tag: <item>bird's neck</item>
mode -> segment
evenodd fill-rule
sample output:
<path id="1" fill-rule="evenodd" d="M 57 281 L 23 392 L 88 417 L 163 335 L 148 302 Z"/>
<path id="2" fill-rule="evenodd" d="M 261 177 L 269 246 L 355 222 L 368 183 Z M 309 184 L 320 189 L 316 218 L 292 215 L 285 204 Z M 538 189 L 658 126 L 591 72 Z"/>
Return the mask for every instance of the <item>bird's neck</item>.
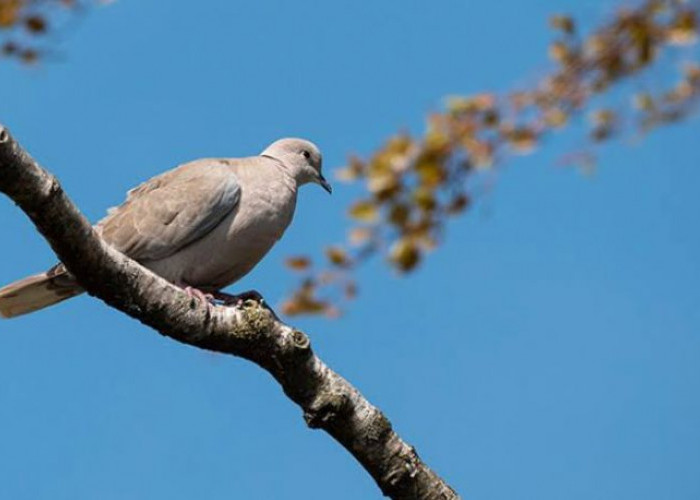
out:
<path id="1" fill-rule="evenodd" d="M 289 187 L 295 191 L 302 185 L 309 182 L 305 179 L 303 173 L 300 169 L 294 167 L 277 158 L 263 154 L 261 156 L 270 160 L 280 171 L 284 177 L 285 183 L 289 185 Z"/>

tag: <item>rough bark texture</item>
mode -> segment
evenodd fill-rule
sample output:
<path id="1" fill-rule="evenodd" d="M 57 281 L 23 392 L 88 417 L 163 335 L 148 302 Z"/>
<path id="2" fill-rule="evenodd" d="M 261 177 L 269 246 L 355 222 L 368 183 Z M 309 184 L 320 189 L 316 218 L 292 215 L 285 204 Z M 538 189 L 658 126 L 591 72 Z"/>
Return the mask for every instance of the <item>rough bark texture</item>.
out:
<path id="1" fill-rule="evenodd" d="M 94 232 L 91 226 L 65 194 L 55 177 L 44 170 L 23 150 L 4 127 L 0 124 L 0 190 L 12 199 L 30 218 L 61 260 L 89 293 L 172 339 L 204 349 L 230 354 L 250 360 L 266 370 L 279 382 L 287 396 L 301 407 L 305 419 L 310 428 L 322 428 L 351 453 L 374 479 L 384 494 L 393 499 L 455 499 L 459 496 L 419 458 L 415 450 L 398 436 L 384 414 L 370 403 L 350 384 L 315 355 L 305 334 L 281 322 L 257 303 L 247 303 L 242 307 L 222 307 L 208 308 L 179 289 L 108 246 Z"/>

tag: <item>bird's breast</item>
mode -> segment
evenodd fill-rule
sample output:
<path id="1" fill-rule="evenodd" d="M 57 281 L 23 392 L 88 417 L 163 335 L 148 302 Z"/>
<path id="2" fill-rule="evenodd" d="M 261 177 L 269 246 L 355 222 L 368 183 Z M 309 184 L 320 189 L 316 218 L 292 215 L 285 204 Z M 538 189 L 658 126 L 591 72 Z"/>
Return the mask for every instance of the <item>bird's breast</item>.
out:
<path id="1" fill-rule="evenodd" d="M 254 189 L 242 189 L 240 202 L 234 211 L 211 233 L 194 245 L 208 248 L 205 258 L 197 249 L 189 253 L 200 256 L 196 259 L 184 257 L 188 261 L 187 270 L 183 278 L 186 283 L 206 289 L 220 289 L 238 280 L 251 271 L 281 237 L 293 218 L 296 201 L 296 192 L 282 184 L 272 182 Z"/>

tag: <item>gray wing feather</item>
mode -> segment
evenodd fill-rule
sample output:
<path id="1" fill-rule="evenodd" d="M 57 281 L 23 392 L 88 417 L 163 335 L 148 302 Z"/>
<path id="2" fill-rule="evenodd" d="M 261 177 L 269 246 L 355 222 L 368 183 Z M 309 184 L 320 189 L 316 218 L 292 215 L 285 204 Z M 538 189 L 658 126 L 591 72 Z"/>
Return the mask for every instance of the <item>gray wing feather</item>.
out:
<path id="1" fill-rule="evenodd" d="M 118 207 L 111 209 L 108 216 L 97 224 L 97 228 L 106 242 L 133 259 L 143 262 L 165 258 L 204 236 L 212 230 L 235 209 L 240 199 L 240 186 L 230 166 L 223 160 L 197 160 L 155 177 L 129 192 L 126 201 Z"/>

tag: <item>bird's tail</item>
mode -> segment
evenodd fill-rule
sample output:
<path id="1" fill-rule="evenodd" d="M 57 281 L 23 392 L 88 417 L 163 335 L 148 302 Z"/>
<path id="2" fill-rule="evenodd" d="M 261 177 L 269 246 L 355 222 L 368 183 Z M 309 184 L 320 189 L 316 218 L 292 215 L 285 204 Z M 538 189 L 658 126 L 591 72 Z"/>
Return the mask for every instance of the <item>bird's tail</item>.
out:
<path id="1" fill-rule="evenodd" d="M 33 312 L 44 308 L 80 294 L 84 291 L 67 271 L 64 266 L 59 264 L 46 272 L 25 278 L 8 285 L 0 289 L 0 317 L 10 318 Z"/>

